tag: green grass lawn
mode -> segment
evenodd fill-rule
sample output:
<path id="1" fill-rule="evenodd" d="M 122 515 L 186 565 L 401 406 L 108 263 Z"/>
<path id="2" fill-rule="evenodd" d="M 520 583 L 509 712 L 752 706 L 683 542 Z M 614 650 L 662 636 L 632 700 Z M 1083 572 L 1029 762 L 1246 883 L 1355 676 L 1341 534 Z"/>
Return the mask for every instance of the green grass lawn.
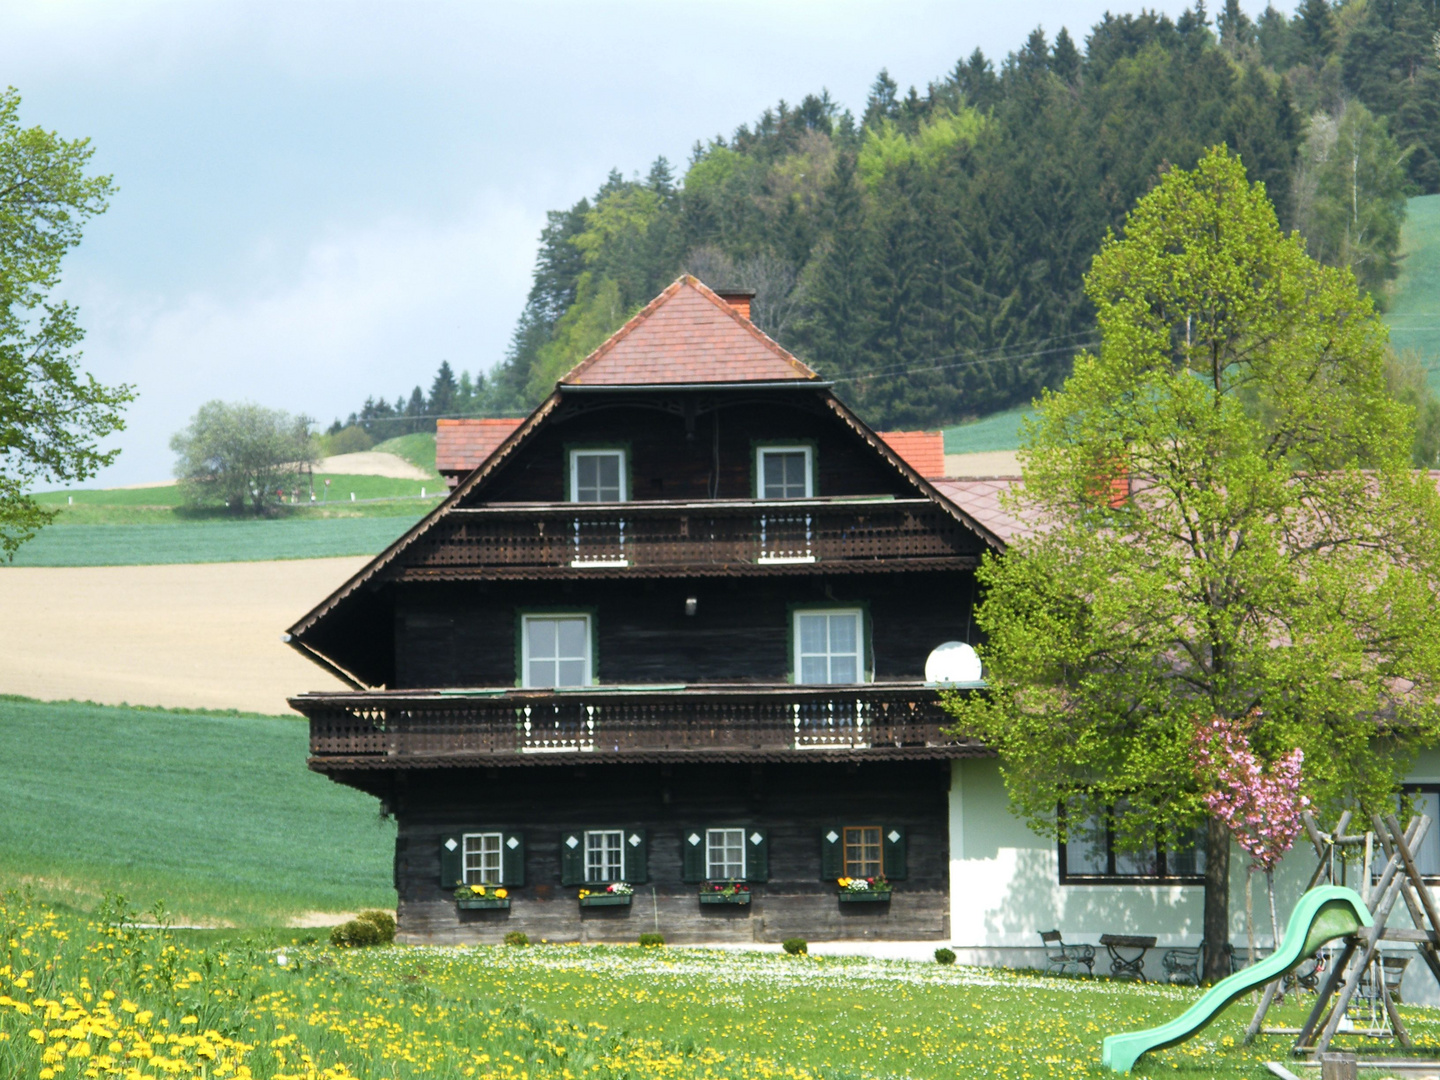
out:
<path id="1" fill-rule="evenodd" d="M 1401 272 L 1385 320 L 1391 329 L 1391 342 L 1397 350 L 1413 349 L 1429 372 L 1431 386 L 1440 392 L 1440 194 L 1409 199 L 1407 217 L 1402 233 L 1402 256 Z"/>
<path id="2" fill-rule="evenodd" d="M 337 950 L 315 940 L 315 933 L 173 934 L 82 922 L 11 896 L 0 900 L 0 924 L 8 933 L 12 979 L 0 1001 L 0 1075 L 40 1077 L 47 1049 L 56 1063 L 91 1056 L 92 1075 L 110 1075 L 101 1053 L 117 1061 L 153 1056 L 166 1075 L 345 1080 L 650 1080 L 875 1080 L 976 1077 L 1016 1080 L 1107 1076 L 1098 1063 L 1104 1034 L 1154 1025 L 1183 1011 L 1200 991 L 937 965 L 685 949 L 555 945 Z M 1259 1079 L 1266 1060 L 1288 1060 L 1288 1037 L 1264 1036 L 1252 1047 L 1238 1046 L 1251 1006 L 1242 1000 L 1194 1040 L 1141 1059 L 1137 1076 Z M 1419 1055 L 1434 1056 L 1440 1024 L 1436 1010 L 1404 1008 Z M 1270 1012 L 1275 1025 L 1295 1025 L 1311 1002 L 1308 998 Z M 103 1037 L 74 1050 L 74 1040 L 102 1025 Z M 1400 1057 L 1389 1043 L 1368 1042 L 1369 1052 Z M 49 1011 L 41 999 L 65 1004 Z"/>
<path id="3" fill-rule="evenodd" d="M 379 820 L 376 801 L 306 770 L 308 729 L 301 719 L 53 703 L 0 696 L 0 759 L 5 765 L 0 790 L 0 885 L 31 882 L 39 896 L 89 909 L 104 891 L 119 891 L 146 907 L 161 898 L 185 921 L 222 921 L 245 925 L 275 924 L 298 912 L 394 905 L 390 876 L 394 827 Z"/>

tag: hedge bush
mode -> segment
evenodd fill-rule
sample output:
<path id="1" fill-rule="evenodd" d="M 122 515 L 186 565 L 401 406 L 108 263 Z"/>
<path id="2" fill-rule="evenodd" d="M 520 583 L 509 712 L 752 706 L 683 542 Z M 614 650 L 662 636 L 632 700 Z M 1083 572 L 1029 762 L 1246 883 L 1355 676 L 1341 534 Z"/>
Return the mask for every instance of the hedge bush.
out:
<path id="1" fill-rule="evenodd" d="M 639 943 L 641 947 L 655 947 L 664 946 L 665 942 L 664 936 L 659 933 L 642 933 L 639 937 Z"/>
<path id="2" fill-rule="evenodd" d="M 782 944 L 784 951 L 792 956 L 808 954 L 808 944 L 806 940 L 802 938 L 797 937 L 785 940 Z"/>
<path id="3" fill-rule="evenodd" d="M 947 948 L 942 948 L 935 949 L 934 957 L 937 962 L 942 965 L 949 965 L 954 964 L 957 958 L 955 952 Z"/>
<path id="4" fill-rule="evenodd" d="M 528 936 L 526 933 L 516 930 L 505 933 L 504 942 L 507 946 L 520 947 L 525 947 L 530 944 Z"/>
<path id="5" fill-rule="evenodd" d="M 355 948 L 377 945 L 382 942 L 382 934 L 380 928 L 373 922 L 357 918 L 334 927 L 331 932 L 330 939 L 332 945 L 343 948 Z"/>
<path id="6" fill-rule="evenodd" d="M 364 910 L 357 916 L 358 920 L 369 922 L 379 930 L 381 943 L 393 943 L 396 934 L 397 924 L 395 917 L 386 910 Z"/>

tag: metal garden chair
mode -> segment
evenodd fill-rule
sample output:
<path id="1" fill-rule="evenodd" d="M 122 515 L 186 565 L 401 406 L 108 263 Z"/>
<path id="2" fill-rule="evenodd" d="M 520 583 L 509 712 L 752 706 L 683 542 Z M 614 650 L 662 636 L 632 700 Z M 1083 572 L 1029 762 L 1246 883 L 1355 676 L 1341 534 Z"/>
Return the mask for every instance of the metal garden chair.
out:
<path id="1" fill-rule="evenodd" d="M 1046 973 L 1065 974 L 1073 971 L 1076 975 L 1084 968 L 1087 974 L 1093 975 L 1093 967 L 1095 956 L 1095 950 L 1093 946 L 1085 944 L 1067 945 L 1063 942 L 1061 932 L 1057 930 L 1040 933 L 1045 948 L 1046 964 Z"/>

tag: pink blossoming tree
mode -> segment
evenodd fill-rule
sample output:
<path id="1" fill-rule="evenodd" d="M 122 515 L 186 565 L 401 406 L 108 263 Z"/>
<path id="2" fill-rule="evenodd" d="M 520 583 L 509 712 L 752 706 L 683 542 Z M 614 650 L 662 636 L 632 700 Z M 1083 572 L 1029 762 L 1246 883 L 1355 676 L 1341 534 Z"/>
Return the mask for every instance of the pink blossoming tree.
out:
<path id="1" fill-rule="evenodd" d="M 1304 827 L 1303 813 L 1311 801 L 1301 793 L 1303 751 L 1297 747 L 1273 763 L 1267 770 L 1252 749 L 1242 722 L 1216 717 L 1197 728 L 1194 744 L 1198 771 L 1211 788 L 1201 799 L 1215 817 L 1224 823 L 1252 861 L 1247 868 L 1247 918 L 1250 940 L 1250 962 L 1254 962 L 1253 920 L 1250 902 L 1249 876 L 1256 868 L 1265 872 L 1273 939 L 1278 949 L 1279 939 L 1274 887 L 1274 869 Z"/>

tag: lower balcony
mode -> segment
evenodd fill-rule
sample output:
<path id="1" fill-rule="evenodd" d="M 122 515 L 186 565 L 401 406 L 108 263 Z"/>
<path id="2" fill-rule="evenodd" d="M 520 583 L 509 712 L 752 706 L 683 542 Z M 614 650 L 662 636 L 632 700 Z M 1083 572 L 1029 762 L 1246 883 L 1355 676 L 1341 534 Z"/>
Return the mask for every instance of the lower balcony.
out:
<path id="1" fill-rule="evenodd" d="M 695 761 L 864 760 L 986 756 L 989 752 L 978 741 L 955 738 L 941 730 L 952 723 L 933 685 L 888 683 L 844 686 L 705 685 L 589 688 L 569 690 L 428 690 L 306 694 L 289 702 L 310 720 L 310 766 L 318 771 L 543 764 L 565 761 Z"/>

